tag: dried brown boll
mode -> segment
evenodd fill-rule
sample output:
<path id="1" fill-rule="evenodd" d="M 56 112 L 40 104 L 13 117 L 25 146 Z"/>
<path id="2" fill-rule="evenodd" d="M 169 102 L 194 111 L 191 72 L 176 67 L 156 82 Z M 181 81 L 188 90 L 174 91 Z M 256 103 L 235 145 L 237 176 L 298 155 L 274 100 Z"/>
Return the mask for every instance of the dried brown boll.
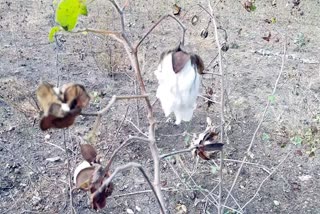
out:
<path id="1" fill-rule="evenodd" d="M 90 98 L 85 89 L 82 85 L 70 83 L 64 85 L 59 89 L 48 83 L 42 83 L 38 88 L 36 94 L 41 107 L 44 112 L 40 122 L 40 129 L 45 130 L 52 128 L 65 128 L 70 126 L 74 123 L 75 119 L 81 112 L 82 108 L 88 105 Z"/>

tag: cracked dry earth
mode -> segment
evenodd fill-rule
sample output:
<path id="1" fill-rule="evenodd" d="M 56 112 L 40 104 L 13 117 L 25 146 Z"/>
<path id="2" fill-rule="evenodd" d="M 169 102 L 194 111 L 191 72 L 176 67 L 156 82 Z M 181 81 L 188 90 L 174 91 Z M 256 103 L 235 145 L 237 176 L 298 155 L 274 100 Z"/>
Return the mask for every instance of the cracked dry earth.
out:
<path id="1" fill-rule="evenodd" d="M 240 174 L 227 206 L 239 211 L 257 191 L 261 182 L 278 166 L 277 170 L 267 179 L 252 202 L 243 208 L 242 213 L 303 213 L 320 214 L 320 161 L 319 157 L 320 117 L 320 53 L 319 0 L 301 1 L 297 6 L 291 1 L 280 0 L 272 1 L 256 1 L 256 10 L 248 13 L 238 1 L 221 1 L 213 8 L 219 26 L 226 30 L 229 49 L 223 53 L 223 67 L 226 83 L 226 134 L 223 201 L 226 196 L 244 156 L 263 113 L 269 97 L 271 103 L 260 129 L 255 137 L 251 155 Z M 79 136 L 85 136 L 93 126 L 94 118 L 80 116 L 72 127 L 66 131 L 56 130 L 41 132 L 38 126 L 38 110 L 34 101 L 37 85 L 44 80 L 53 83 L 78 82 L 85 85 L 90 95 L 95 95 L 86 111 L 93 112 L 105 107 L 112 95 L 133 94 L 136 87 L 132 69 L 121 45 L 109 38 L 91 34 L 58 34 L 56 43 L 48 43 L 48 31 L 54 24 L 52 1 L 0 0 L 0 206 L 0 213 L 70 213 L 69 192 L 66 158 L 63 143 L 65 137 L 72 170 L 80 163 Z M 167 159 L 161 163 L 162 184 L 169 213 L 218 213 L 213 200 L 217 198 L 218 173 L 215 164 L 219 164 L 219 160 L 211 161 L 196 160 L 188 153 Z M 195 4 L 207 5 L 206 1 L 139 1 L 131 1 L 126 12 L 126 24 L 131 40 L 136 40 L 163 14 L 172 13 L 172 6 L 175 2 L 183 8 L 178 18 L 187 26 L 186 47 L 200 55 L 207 66 L 207 72 L 219 73 L 215 57 L 217 52 L 211 24 L 206 39 L 201 38 L 200 33 L 208 24 L 209 16 Z M 146 113 L 143 102 L 127 101 L 115 104 L 109 113 L 103 117 L 96 146 L 105 161 L 118 146 L 130 135 L 140 135 L 132 123 L 139 126 L 142 132 L 147 132 Z M 201 133 L 205 128 L 207 115 L 219 125 L 219 103 L 213 103 L 209 108 L 203 98 L 199 97 L 197 109 L 191 122 L 176 126 L 165 118 L 159 104 L 154 105 L 157 122 L 157 144 L 161 154 L 186 148 L 194 133 Z M 119 174 L 114 181 L 115 190 L 101 213 L 158 213 L 158 208 L 155 199 L 141 175 L 134 169 Z M 156 29 L 144 42 L 139 51 L 139 55 L 146 87 L 154 101 L 157 82 L 153 72 L 157 65 L 161 52 L 173 47 L 179 42 L 180 28 L 171 19 L 159 24 Z M 119 30 L 119 18 L 108 1 L 96 0 L 89 5 L 89 16 L 80 18 L 78 28 L 87 27 Z M 148 147 L 140 143 L 134 143 L 127 147 L 116 161 L 113 168 L 129 161 L 141 162 L 151 178 L 153 162 Z M 213 88 L 212 100 L 220 100 L 220 76 L 205 75 L 201 89 L 203 96 L 208 86 Z M 89 207 L 88 196 L 83 192 L 76 191 L 73 196 L 76 213 L 97 213 Z M 275 96 L 270 97 L 280 70 L 285 40 L 287 45 L 284 68 L 279 80 Z M 190 24 L 194 14 L 200 18 L 196 25 Z M 220 39 L 224 42 L 224 31 L 219 31 Z M 137 113 L 137 104 L 142 109 Z"/>

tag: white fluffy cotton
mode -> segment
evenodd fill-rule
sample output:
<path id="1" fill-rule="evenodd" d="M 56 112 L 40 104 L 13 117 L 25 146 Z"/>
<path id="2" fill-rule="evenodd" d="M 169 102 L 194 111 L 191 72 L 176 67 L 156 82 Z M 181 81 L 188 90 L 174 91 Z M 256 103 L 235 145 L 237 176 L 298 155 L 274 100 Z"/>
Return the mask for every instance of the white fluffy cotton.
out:
<path id="1" fill-rule="evenodd" d="M 159 99 L 166 117 L 170 115 L 173 112 L 176 118 L 176 124 L 180 124 L 182 120 L 183 121 L 190 121 L 192 117 L 194 109 L 196 108 L 196 101 L 199 90 L 200 82 L 200 76 L 196 70 L 191 64 L 191 59 L 187 62 L 182 70 L 176 74 L 173 70 L 172 61 L 172 52 L 167 54 L 160 63 L 157 70 L 156 69 L 155 74 L 158 80 L 159 84 L 156 95 Z"/>

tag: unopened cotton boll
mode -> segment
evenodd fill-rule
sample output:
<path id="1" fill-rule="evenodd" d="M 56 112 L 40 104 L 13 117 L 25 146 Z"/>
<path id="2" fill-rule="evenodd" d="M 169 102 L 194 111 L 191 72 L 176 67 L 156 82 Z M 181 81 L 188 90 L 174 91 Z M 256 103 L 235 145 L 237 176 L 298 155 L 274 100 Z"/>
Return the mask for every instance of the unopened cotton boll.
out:
<path id="1" fill-rule="evenodd" d="M 188 53 L 182 50 L 179 46 L 177 49 L 163 53 L 159 64 L 155 74 L 158 80 L 159 84 L 156 95 L 160 99 L 161 105 L 166 117 L 168 117 L 172 112 L 175 114 L 177 126 L 182 121 L 190 121 L 192 117 L 194 109 L 196 108 L 196 101 L 199 91 L 201 76 L 203 69 L 203 63 L 201 59 L 198 55 Z"/>

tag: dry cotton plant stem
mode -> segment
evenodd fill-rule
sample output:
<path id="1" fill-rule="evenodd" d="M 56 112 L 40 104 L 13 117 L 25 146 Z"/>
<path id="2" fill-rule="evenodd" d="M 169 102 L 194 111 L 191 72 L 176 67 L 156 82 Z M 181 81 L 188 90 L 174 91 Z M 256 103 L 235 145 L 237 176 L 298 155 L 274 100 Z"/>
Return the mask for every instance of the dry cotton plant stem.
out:
<path id="1" fill-rule="evenodd" d="M 249 146 L 247 150 L 247 153 L 244 157 L 241 163 L 234 180 L 227 196 L 225 200 L 224 205 L 226 205 L 228 201 L 230 195 L 236 183 L 242 169 L 247 159 L 247 154 L 248 154 L 251 153 L 251 149 L 253 145 L 255 138 L 264 120 L 267 110 L 268 110 L 271 103 L 271 102 L 268 98 L 268 101 L 261 118 L 257 127 L 253 135 Z M 286 38 L 284 42 L 284 43 L 282 60 L 280 72 L 279 73 L 273 89 L 271 97 L 275 95 L 278 84 L 278 83 L 283 72 L 285 62 L 286 54 L 286 47 L 287 43 Z"/>
<path id="2" fill-rule="evenodd" d="M 153 183 L 156 193 L 161 205 L 161 209 L 162 213 L 165 213 L 163 208 L 165 203 L 161 190 L 160 183 L 160 160 L 158 150 L 156 143 L 155 134 L 155 121 L 152 106 L 149 98 L 147 94 L 144 82 L 142 77 L 141 72 L 140 66 L 138 58 L 138 49 L 141 44 L 144 40 L 153 30 L 158 24 L 166 18 L 170 17 L 176 21 L 182 28 L 182 33 L 181 44 L 184 45 L 184 40 L 186 28 L 177 18 L 171 15 L 165 15 L 154 25 L 150 29 L 140 40 L 135 43 L 136 45 L 133 47 L 126 34 L 125 28 L 124 13 L 124 9 L 127 4 L 127 2 L 121 10 L 118 4 L 115 0 L 109 0 L 119 14 L 121 23 L 121 38 L 114 32 L 106 31 L 102 31 L 90 29 L 86 32 L 100 33 L 98 34 L 106 35 L 112 37 L 121 43 L 124 47 L 129 58 L 131 64 L 135 72 L 136 78 L 138 82 L 140 87 L 140 91 L 145 100 L 147 109 L 147 116 L 149 123 L 149 133 L 148 137 L 149 141 L 149 145 L 153 159 L 154 165 L 154 181 Z M 114 96 L 106 108 L 98 112 L 97 118 L 93 129 L 91 133 L 95 133 L 97 128 L 100 123 L 102 113 L 104 113 L 109 110 L 112 104 L 117 100 Z"/>
<path id="3" fill-rule="evenodd" d="M 269 179 L 271 175 L 273 175 L 288 157 L 291 153 L 292 152 L 288 152 L 284 159 L 271 171 L 271 172 L 260 184 L 254 195 L 241 207 L 241 210 L 243 210 L 258 194 L 261 188 L 265 182 Z"/>
<path id="4" fill-rule="evenodd" d="M 149 97 L 146 95 L 145 100 L 147 108 L 147 116 L 149 123 L 149 136 L 148 134 L 149 145 L 154 164 L 154 180 L 153 185 L 157 198 L 159 201 L 161 209 L 161 213 L 165 213 L 164 207 L 164 200 L 163 195 L 161 191 L 160 180 L 160 160 L 158 150 L 156 143 L 155 132 L 155 121 L 152 108 Z M 123 10 L 120 10 L 118 4 L 113 0 L 109 0 L 114 6 L 118 12 L 120 16 L 122 28 L 123 45 L 129 58 L 131 64 L 135 72 L 135 75 L 140 87 L 140 91 L 143 96 L 147 94 L 144 82 L 142 76 L 139 63 L 138 56 L 138 47 L 140 43 L 139 41 L 135 47 L 133 47 L 131 42 L 129 41 L 125 32 L 124 17 Z"/>
<path id="5" fill-rule="evenodd" d="M 159 205 L 160 209 L 162 213 L 165 213 L 164 207 L 163 207 L 157 194 L 155 189 L 150 180 L 146 174 L 143 168 L 140 164 L 132 162 L 131 162 L 121 166 L 117 167 L 113 173 L 105 180 L 101 186 L 94 194 L 97 194 L 105 192 L 106 189 L 115 176 L 120 172 L 131 168 L 138 168 L 149 185 L 154 194 Z"/>
<path id="6" fill-rule="evenodd" d="M 65 135 L 66 129 L 63 129 L 63 137 L 64 149 L 66 154 L 67 164 L 68 174 L 69 184 L 69 188 L 70 204 L 71 214 L 74 214 L 75 212 L 73 204 L 73 200 L 72 187 L 72 182 L 71 173 L 69 157 L 67 148 L 66 143 L 66 139 Z"/>
<path id="7" fill-rule="evenodd" d="M 225 90 L 224 85 L 224 74 L 222 66 L 222 59 L 221 46 L 219 40 L 218 32 L 218 28 L 216 22 L 213 12 L 212 6 L 211 5 L 210 0 L 208 0 L 208 5 L 210 12 L 209 14 L 211 18 L 213 24 L 214 30 L 214 34 L 216 43 L 218 50 L 218 55 L 219 73 L 221 76 L 221 91 L 220 112 L 220 138 L 221 143 L 224 143 L 224 94 Z M 222 196 L 223 182 L 223 171 L 222 173 L 223 165 L 223 148 L 220 152 L 220 156 L 219 177 L 220 181 L 219 186 L 218 209 L 218 214 L 221 214 L 221 209 L 223 210 L 222 206 L 221 205 Z"/>

